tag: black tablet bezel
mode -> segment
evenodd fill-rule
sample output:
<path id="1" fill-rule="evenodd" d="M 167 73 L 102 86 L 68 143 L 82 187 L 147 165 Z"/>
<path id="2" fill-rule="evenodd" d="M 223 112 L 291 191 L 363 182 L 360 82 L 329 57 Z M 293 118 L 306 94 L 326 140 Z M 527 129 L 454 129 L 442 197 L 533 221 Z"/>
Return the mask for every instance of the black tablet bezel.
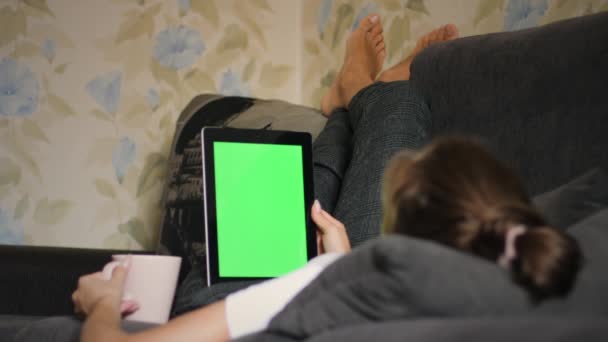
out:
<path id="1" fill-rule="evenodd" d="M 206 245 L 207 281 L 208 286 L 221 282 L 251 280 L 259 280 L 270 279 L 266 277 L 219 277 L 217 234 L 217 223 L 215 197 L 215 176 L 213 143 L 217 141 L 224 142 L 234 142 L 268 144 L 297 145 L 302 147 L 302 158 L 304 185 L 306 229 L 307 255 L 308 261 L 317 255 L 316 234 L 316 227 L 310 215 L 310 209 L 314 200 L 313 170 L 312 159 L 312 138 L 309 133 L 301 132 L 260 130 L 227 128 L 205 127 L 201 130 L 202 156 L 202 182 Z"/>

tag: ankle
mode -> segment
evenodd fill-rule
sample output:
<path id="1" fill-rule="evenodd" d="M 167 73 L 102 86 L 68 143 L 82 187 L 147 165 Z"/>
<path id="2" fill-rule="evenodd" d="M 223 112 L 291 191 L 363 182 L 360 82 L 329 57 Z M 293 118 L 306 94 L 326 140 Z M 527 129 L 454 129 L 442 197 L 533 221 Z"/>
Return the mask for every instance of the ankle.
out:
<path id="1" fill-rule="evenodd" d="M 344 106 L 349 107 L 351 101 L 354 96 L 361 90 L 366 87 L 370 85 L 374 82 L 371 78 L 360 73 L 351 73 L 345 72 L 340 79 L 338 90 L 341 97 L 342 102 Z"/>
<path id="2" fill-rule="evenodd" d="M 388 83 L 386 82 L 391 82 L 392 78 L 393 70 L 389 70 L 391 69 L 381 72 L 377 79 L 378 81 Z"/>

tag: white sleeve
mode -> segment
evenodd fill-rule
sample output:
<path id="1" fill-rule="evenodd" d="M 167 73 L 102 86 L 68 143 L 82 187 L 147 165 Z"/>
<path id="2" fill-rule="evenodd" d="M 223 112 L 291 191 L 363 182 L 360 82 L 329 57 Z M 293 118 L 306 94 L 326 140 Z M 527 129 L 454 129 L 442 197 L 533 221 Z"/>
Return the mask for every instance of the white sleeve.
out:
<path id="1" fill-rule="evenodd" d="M 231 340 L 245 335 L 264 330 L 268 325 L 271 319 L 280 311 L 307 285 L 316 278 L 319 273 L 329 265 L 343 255 L 342 253 L 326 253 L 310 260 L 307 265 L 284 276 L 266 281 L 236 292 L 228 296 L 225 301 L 226 319 Z"/>

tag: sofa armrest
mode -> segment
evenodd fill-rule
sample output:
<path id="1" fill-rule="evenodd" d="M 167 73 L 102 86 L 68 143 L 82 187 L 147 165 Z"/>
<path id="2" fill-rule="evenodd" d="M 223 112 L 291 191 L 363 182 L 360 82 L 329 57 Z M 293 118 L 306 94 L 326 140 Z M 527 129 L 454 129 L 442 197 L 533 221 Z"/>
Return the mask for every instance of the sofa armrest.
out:
<path id="1" fill-rule="evenodd" d="M 78 278 L 82 275 L 99 271 L 105 263 L 110 262 L 112 254 L 122 253 L 126 251 L 70 248 L 15 246 L 0 246 L 0 304 L 0 314 L 45 316 L 52 315 L 66 315 L 73 314 L 71 295 L 76 286 Z M 146 253 L 129 251 L 127 253 Z"/>

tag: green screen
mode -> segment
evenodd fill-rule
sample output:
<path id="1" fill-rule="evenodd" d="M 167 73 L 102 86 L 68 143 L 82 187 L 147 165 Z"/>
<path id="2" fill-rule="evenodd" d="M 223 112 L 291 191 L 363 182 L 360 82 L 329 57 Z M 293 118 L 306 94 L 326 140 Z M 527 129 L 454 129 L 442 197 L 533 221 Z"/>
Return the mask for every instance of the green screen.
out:
<path id="1" fill-rule="evenodd" d="M 302 156 L 302 146 L 223 142 L 214 142 L 214 152 L 219 273 L 219 277 L 276 277 L 300 267 L 307 262 L 305 207 Z"/>

